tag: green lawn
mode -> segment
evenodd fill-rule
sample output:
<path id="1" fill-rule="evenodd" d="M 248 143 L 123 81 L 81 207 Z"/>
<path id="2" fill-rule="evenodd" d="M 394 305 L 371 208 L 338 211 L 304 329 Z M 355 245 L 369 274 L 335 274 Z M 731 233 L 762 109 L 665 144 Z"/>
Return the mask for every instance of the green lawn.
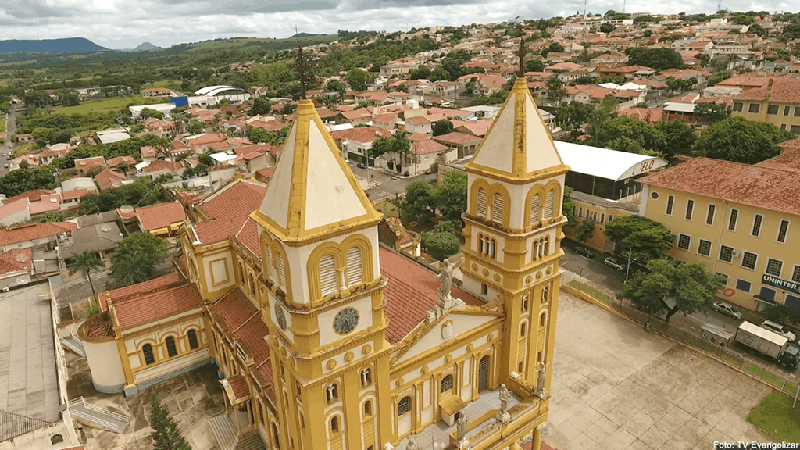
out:
<path id="1" fill-rule="evenodd" d="M 389 202 L 382 201 L 375 203 L 375 208 L 385 216 L 389 217 L 390 216 L 398 216 L 397 207 L 393 204 Z"/>
<path id="2" fill-rule="evenodd" d="M 84 103 L 74 106 L 56 108 L 56 111 L 67 114 L 78 113 L 86 113 L 96 111 L 106 111 L 115 109 L 119 109 L 126 106 L 131 103 L 139 104 L 148 103 L 140 96 L 136 95 L 131 97 L 112 98 L 103 100 Z M 158 99 L 160 104 L 166 99 Z"/>
<path id="3" fill-rule="evenodd" d="M 568 283 L 568 287 L 569 286 L 582 291 L 588 294 L 596 299 L 601 301 L 606 304 L 610 304 L 612 299 L 607 295 L 599 290 L 579 281 L 573 280 Z"/>
<path id="4" fill-rule="evenodd" d="M 761 429 L 779 440 L 789 442 L 800 442 L 800 407 L 792 409 L 793 399 L 785 395 L 773 391 L 762 400 L 749 414 L 746 419 L 750 423 Z"/>
<path id="5" fill-rule="evenodd" d="M 6 116 L 7 115 L 3 114 L 1 115 L 0 116 L 0 133 L 5 132 L 6 120 Z"/>
<path id="6" fill-rule="evenodd" d="M 142 89 L 160 87 L 169 87 L 176 86 L 180 85 L 180 80 L 162 80 L 151 83 L 142 86 Z"/>

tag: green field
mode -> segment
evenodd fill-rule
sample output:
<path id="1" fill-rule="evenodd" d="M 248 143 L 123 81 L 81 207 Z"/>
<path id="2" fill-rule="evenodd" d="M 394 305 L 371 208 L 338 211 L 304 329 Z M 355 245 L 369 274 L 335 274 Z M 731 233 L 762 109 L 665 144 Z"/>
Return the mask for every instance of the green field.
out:
<path id="1" fill-rule="evenodd" d="M 168 87 L 177 86 L 181 84 L 180 80 L 160 80 L 162 81 L 158 81 L 144 85 L 143 84 L 142 89 L 160 87 Z"/>
<path id="2" fill-rule="evenodd" d="M 0 133 L 5 132 L 6 122 L 6 116 L 7 115 L 3 114 L 1 115 L 0 116 Z"/>
<path id="3" fill-rule="evenodd" d="M 165 98 L 153 99 L 155 102 L 149 100 L 145 101 L 141 96 L 136 95 L 131 97 L 113 98 L 97 101 L 84 103 L 74 106 L 56 108 L 57 112 L 68 114 L 79 113 L 86 113 L 96 111 L 105 111 L 122 108 L 131 103 L 138 104 L 143 104 L 164 103 Z"/>
<path id="4" fill-rule="evenodd" d="M 794 399 L 774 391 L 768 395 L 751 411 L 746 420 L 750 423 L 761 429 L 778 440 L 789 442 L 800 442 L 800 408 L 792 408 Z"/>

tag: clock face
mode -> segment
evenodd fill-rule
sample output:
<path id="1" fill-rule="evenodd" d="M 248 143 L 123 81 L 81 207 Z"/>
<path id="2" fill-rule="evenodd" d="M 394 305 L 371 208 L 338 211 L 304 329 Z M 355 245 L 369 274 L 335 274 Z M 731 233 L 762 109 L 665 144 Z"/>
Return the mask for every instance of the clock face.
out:
<path id="1" fill-rule="evenodd" d="M 285 330 L 287 327 L 287 323 L 286 319 L 285 314 L 282 307 L 276 303 L 274 307 L 274 310 L 276 318 L 276 322 L 279 326 L 281 329 Z"/>
<path id="2" fill-rule="evenodd" d="M 334 329 L 339 334 L 349 334 L 356 326 L 358 324 L 359 318 L 358 312 L 352 308 L 346 308 L 339 312 L 334 319 Z"/>

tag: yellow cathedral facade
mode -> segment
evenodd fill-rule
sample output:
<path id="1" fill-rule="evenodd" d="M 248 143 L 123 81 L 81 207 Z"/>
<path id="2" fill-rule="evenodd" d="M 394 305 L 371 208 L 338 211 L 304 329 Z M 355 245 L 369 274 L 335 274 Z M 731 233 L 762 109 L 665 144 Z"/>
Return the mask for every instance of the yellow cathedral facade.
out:
<path id="1" fill-rule="evenodd" d="M 202 204 L 204 221 L 181 226 L 181 274 L 98 295 L 103 312 L 81 327 L 94 384 L 100 390 L 134 395 L 147 386 L 211 360 L 218 365 L 227 404 L 236 413 L 238 434 L 257 433 L 269 448 L 290 450 L 313 449 L 345 450 L 420 449 L 438 441 L 440 448 L 505 449 L 532 438 L 537 450 L 547 423 L 560 278 L 562 226 L 567 222 L 560 208 L 567 167 L 561 160 L 525 82 L 519 78 L 472 162 L 467 163 L 469 203 L 464 216 L 463 283 L 453 283 L 454 266 L 446 261 L 438 275 L 378 242 L 378 228 L 381 218 L 352 174 L 310 100 L 301 100 L 275 172 L 267 186 L 241 180 L 231 184 Z"/>

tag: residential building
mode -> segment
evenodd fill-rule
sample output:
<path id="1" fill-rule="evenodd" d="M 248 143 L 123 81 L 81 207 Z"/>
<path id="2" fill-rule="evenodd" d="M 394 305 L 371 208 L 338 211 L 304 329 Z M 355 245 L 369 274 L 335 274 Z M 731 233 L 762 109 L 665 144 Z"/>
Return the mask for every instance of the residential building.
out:
<path id="1" fill-rule="evenodd" d="M 711 272 L 723 275 L 726 284 L 718 296 L 745 308 L 761 310 L 768 303 L 778 303 L 800 308 L 800 258 L 795 248 L 800 239 L 800 204 L 797 193 L 800 188 L 800 165 L 795 154 L 794 165 L 772 161 L 764 165 L 750 165 L 704 158 L 693 159 L 660 173 L 651 175 L 641 180 L 643 187 L 640 215 L 664 224 L 676 237 L 671 256 L 681 261 L 702 261 Z"/>
<path id="2" fill-rule="evenodd" d="M 457 157 L 454 159 L 459 159 L 474 154 L 483 141 L 483 138 L 470 134 L 458 132 L 454 132 L 437 136 L 432 138 L 434 141 L 447 146 L 457 151 Z"/>
<path id="3" fill-rule="evenodd" d="M 770 123 L 783 130 L 787 130 L 800 135 L 800 79 L 787 77 L 772 77 L 766 79 L 764 84 L 759 87 L 751 87 L 733 97 L 733 104 L 732 115 L 744 117 L 749 120 Z"/>
<path id="4" fill-rule="evenodd" d="M 140 228 L 144 232 L 148 232 L 157 236 L 165 236 L 174 235 L 182 223 L 187 219 L 186 214 L 182 206 L 179 202 L 171 202 L 138 208 L 137 207 L 136 212 Z"/>

